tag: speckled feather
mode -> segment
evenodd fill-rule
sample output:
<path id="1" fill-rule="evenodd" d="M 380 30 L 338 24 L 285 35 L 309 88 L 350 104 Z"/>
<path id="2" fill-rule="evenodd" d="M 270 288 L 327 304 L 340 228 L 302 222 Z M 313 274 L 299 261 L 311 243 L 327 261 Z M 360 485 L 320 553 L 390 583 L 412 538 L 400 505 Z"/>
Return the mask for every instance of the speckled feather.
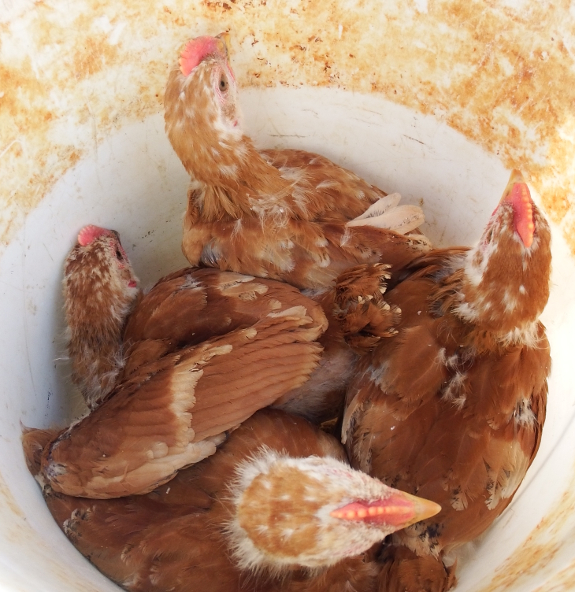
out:
<path id="1" fill-rule="evenodd" d="M 186 269 L 166 277 L 139 301 L 125 328 L 124 337 L 125 360 L 115 388 L 92 413 L 62 432 L 44 452 L 42 478 L 58 490 L 69 494 L 93 497 L 112 497 L 148 491 L 171 478 L 177 469 L 208 456 L 225 437 L 225 432 L 235 427 L 258 409 L 271 404 L 304 383 L 318 365 L 323 347 L 316 341 L 326 328 L 327 322 L 320 306 L 286 284 L 210 269 Z"/>
<path id="2" fill-rule="evenodd" d="M 77 385 L 89 408 L 95 408 L 114 387 L 123 368 L 124 356 L 122 345 L 122 333 L 125 321 L 138 297 L 138 280 L 115 232 L 93 226 L 86 226 L 79 234 L 79 240 L 67 256 L 64 267 L 63 289 L 65 318 L 67 323 L 68 355 L 72 364 L 72 381 Z"/>
<path id="3" fill-rule="evenodd" d="M 284 280 L 300 288 L 319 288 L 329 286 L 338 274 L 357 264 L 383 261 L 398 268 L 428 250 L 428 240 L 421 235 L 405 236 L 393 230 L 377 228 L 369 225 L 348 227 L 346 223 L 361 215 L 373 203 L 385 196 L 384 192 L 362 180 L 353 173 L 318 155 L 298 150 L 269 150 L 258 152 L 251 141 L 241 130 L 236 84 L 225 52 L 207 53 L 188 76 L 183 76 L 179 63 L 170 72 L 164 98 L 166 131 L 173 148 L 192 177 L 184 223 L 183 251 L 192 265 L 202 264 L 259 276 Z M 393 223 L 407 230 L 400 215 Z"/>
<path id="4" fill-rule="evenodd" d="M 358 372 L 349 389 L 342 434 L 353 466 L 383 479 L 387 484 L 436 501 L 444 508 L 439 515 L 392 536 L 398 552 L 392 547 L 383 554 L 386 566 L 380 578 L 382 592 L 444 592 L 455 582 L 453 571 L 441 564 L 444 555 L 481 534 L 510 503 L 539 447 L 544 420 L 551 358 L 544 328 L 538 319 L 548 298 L 550 265 L 550 227 L 533 203 L 534 237 L 532 247 L 526 248 L 513 225 L 514 208 L 503 198 L 475 249 L 447 249 L 434 251 L 411 264 L 399 277 L 403 280 L 386 294 L 388 304 L 402 307 L 397 337 L 381 341 L 371 354 L 365 355 L 358 365 Z"/>
<path id="5" fill-rule="evenodd" d="M 334 438 L 322 432 L 304 420 L 279 411 L 264 410 L 258 412 L 238 428 L 213 456 L 192 467 L 180 471 L 172 481 L 145 495 L 109 500 L 91 500 L 66 496 L 46 487 L 44 493 L 47 504 L 56 521 L 77 549 L 107 576 L 131 592 L 190 591 L 235 592 L 320 592 L 348 592 L 352 590 L 367 592 L 375 589 L 376 577 L 380 567 L 370 551 L 344 560 L 324 570 L 302 570 L 296 568 L 276 576 L 271 572 L 256 572 L 242 571 L 236 567 L 228 537 L 228 524 L 235 511 L 230 493 L 238 467 L 244 463 L 250 463 L 263 443 L 267 452 L 295 458 L 314 456 L 342 461 L 346 458 L 343 448 Z M 42 429 L 24 434 L 25 450 L 32 451 L 42 447 L 49 436 Z M 278 500 L 285 499 L 285 511 L 291 512 L 289 486 Z M 298 479 L 291 481 L 294 495 L 301 491 L 303 486 Z M 32 452 L 28 462 L 33 471 L 39 468 Z M 326 496 L 325 485 L 317 492 Z M 340 486 L 344 486 L 345 478 L 338 477 Z"/>
<path id="6" fill-rule="evenodd" d="M 313 326 L 327 327 L 327 322 L 319 307 L 290 286 L 274 281 L 207 268 L 184 268 L 164 277 L 143 297 L 128 318 L 123 334 L 127 359 L 123 377 L 127 376 L 140 365 L 163 355 L 177 351 L 184 346 L 197 345 L 212 337 L 224 335 L 234 330 L 249 327 L 269 313 L 278 312 L 294 306 L 304 306 L 313 321 Z"/>

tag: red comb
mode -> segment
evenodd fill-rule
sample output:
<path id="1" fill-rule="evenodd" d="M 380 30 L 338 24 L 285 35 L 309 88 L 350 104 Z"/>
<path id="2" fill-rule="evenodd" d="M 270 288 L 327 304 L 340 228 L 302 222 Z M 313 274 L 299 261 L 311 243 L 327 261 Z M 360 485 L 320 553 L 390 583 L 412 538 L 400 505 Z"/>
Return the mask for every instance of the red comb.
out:
<path id="1" fill-rule="evenodd" d="M 188 76 L 208 55 L 218 54 L 225 58 L 227 55 L 227 48 L 224 40 L 218 37 L 203 36 L 191 40 L 185 46 L 180 55 L 179 63 L 181 72 L 184 76 Z"/>
<path id="2" fill-rule="evenodd" d="M 77 239 L 80 246 L 85 246 L 89 244 L 94 240 L 100 236 L 104 234 L 109 234 L 109 230 L 93 225 L 88 225 L 81 229 L 78 235 Z"/>

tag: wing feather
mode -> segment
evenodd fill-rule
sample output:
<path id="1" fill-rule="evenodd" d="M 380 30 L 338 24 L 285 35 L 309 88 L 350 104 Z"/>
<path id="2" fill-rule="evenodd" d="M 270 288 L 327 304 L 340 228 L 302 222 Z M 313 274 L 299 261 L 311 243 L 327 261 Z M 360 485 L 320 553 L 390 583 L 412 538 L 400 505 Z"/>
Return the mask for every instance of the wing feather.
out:
<path id="1" fill-rule="evenodd" d="M 283 589 L 284 581 L 249 581 L 232 563 L 222 534 L 223 527 L 230 518 L 229 487 L 239 463 L 249 458 L 264 445 L 273 450 L 295 457 L 314 455 L 343 458 L 345 454 L 338 442 L 301 418 L 273 410 L 264 410 L 258 412 L 233 432 L 216 454 L 195 465 L 181 471 L 168 483 L 148 494 L 115 499 L 93 500 L 58 494 L 46 487 L 44 493 L 48 507 L 57 523 L 78 550 L 109 578 L 131 591 L 170 590 L 182 591 L 192 589 L 225 592 L 232 590 L 266 591 Z M 36 433 L 35 440 L 42 442 L 46 434 Z"/>
<path id="2" fill-rule="evenodd" d="M 92 413 L 60 434 L 45 450 L 42 467 L 43 476 L 56 491 L 74 495 L 101 498 L 149 491 L 172 476 L 177 469 L 197 461 L 214 452 L 225 431 L 237 426 L 259 408 L 269 405 L 286 392 L 304 383 L 319 362 L 322 347 L 315 342 L 324 329 L 323 315 L 319 326 L 308 314 L 304 306 L 297 306 L 278 312 L 271 312 L 252 327 L 241 329 L 167 356 L 142 368 L 114 392 Z"/>
<path id="3" fill-rule="evenodd" d="M 343 436 L 353 465 L 381 478 L 388 484 L 438 502 L 444 509 L 437 516 L 395 534 L 393 539 L 422 555 L 447 550 L 480 535 L 508 505 L 523 479 L 538 449 L 545 416 L 548 374 L 550 367 L 549 346 L 541 326 L 536 347 L 521 346 L 475 351 L 468 349 L 467 329 L 452 315 L 430 314 L 425 296 L 429 292 L 430 276 L 415 263 L 413 275 L 385 295 L 389 303 L 401 304 L 402 313 L 396 337 L 381 342 L 371 356 L 364 358 L 349 391 L 343 423 Z"/>

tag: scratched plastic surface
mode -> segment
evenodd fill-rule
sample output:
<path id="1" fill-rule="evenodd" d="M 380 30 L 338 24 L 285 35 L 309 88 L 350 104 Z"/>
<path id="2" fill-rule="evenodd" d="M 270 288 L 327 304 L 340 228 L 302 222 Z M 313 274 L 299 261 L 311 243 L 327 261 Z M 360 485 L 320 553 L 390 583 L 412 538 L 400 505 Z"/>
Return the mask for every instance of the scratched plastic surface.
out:
<path id="1" fill-rule="evenodd" d="M 39 427 L 63 424 L 82 410 L 68 382 L 63 340 L 60 287 L 62 262 L 81 225 L 93 223 L 117 229 L 143 283 L 150 285 L 162 274 L 185 264 L 179 246 L 187 177 L 164 135 L 161 100 L 167 71 L 181 43 L 193 35 L 231 30 L 234 68 L 241 87 L 245 129 L 261 147 L 297 147 L 317 151 L 354 170 L 387 191 L 399 191 L 407 202 L 422 204 L 427 217 L 426 233 L 440 245 L 473 243 L 499 198 L 511 168 L 520 167 L 554 228 L 552 293 L 544 317 L 552 347 L 553 362 L 547 421 L 539 454 L 509 510 L 460 562 L 458 590 L 472 592 L 559 592 L 572 589 L 575 575 L 575 426 L 572 336 L 575 332 L 575 178 L 571 170 L 575 157 L 575 65 L 575 12 L 561 4 L 524 0 L 483 2 L 442 0 L 388 1 L 234 0 L 219 2 L 81 0 L 72 4 L 63 0 L 5 0 L 0 7 L 0 305 L 3 314 L 0 350 L 0 590 L 31 592 L 117 590 L 71 547 L 47 513 L 38 488 L 25 468 L 19 440 L 21 424 Z"/>

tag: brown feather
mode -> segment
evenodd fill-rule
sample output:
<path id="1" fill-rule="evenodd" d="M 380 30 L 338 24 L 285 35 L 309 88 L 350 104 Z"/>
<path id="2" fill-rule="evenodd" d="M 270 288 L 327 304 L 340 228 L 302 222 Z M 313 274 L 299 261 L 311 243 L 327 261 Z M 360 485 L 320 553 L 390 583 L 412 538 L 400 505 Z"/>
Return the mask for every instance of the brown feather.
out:
<path id="1" fill-rule="evenodd" d="M 338 274 L 355 265 L 383 261 L 398 269 L 427 250 L 429 241 L 419 233 L 406 236 L 391 229 L 367 225 L 349 227 L 347 223 L 363 214 L 367 208 L 387 194 L 320 155 L 297 150 L 270 150 L 258 152 L 238 125 L 237 88 L 226 55 L 209 54 L 186 78 L 177 64 L 169 74 L 164 97 L 166 132 L 175 151 L 192 177 L 184 223 L 183 252 L 192 265 L 202 264 L 263 277 L 284 280 L 300 288 L 319 288 L 331 286 Z M 228 83 L 225 92 L 220 92 L 217 84 L 223 78 Z"/>
<path id="2" fill-rule="evenodd" d="M 270 312 L 285 310 L 294 306 L 305 305 L 314 324 L 327 326 L 326 321 L 319 307 L 290 286 L 273 281 L 207 268 L 185 268 L 163 278 L 143 297 L 129 317 L 123 335 L 123 341 L 127 345 L 125 379 L 136 368 L 163 355 L 177 351 L 181 348 L 199 344 L 213 337 L 226 334 L 234 330 L 249 327 Z"/>
<path id="3" fill-rule="evenodd" d="M 49 429 L 45 430 L 26 427 L 22 425 L 22 443 L 24 454 L 28 469 L 34 477 L 41 471 L 41 460 L 43 451 L 45 447 L 58 433 L 58 429 Z"/>
<path id="4" fill-rule="evenodd" d="M 357 374 L 348 391 L 343 422 L 343 436 L 352 465 L 382 479 L 388 484 L 432 500 L 442 505 L 442 511 L 434 517 L 392 535 L 393 545 L 385 551 L 385 565 L 380 580 L 380 589 L 389 592 L 443 592 L 455 584 L 454 571 L 442 565 L 443 555 L 481 534 L 510 503 L 538 449 L 545 417 L 550 354 L 544 328 L 537 320 L 548 298 L 550 265 L 549 226 L 533 203 L 535 236 L 531 247 L 525 247 L 514 226 L 513 209 L 503 200 L 489 222 L 479 245 L 475 249 L 439 249 L 421 257 L 394 276 L 394 286 L 385 296 L 389 304 L 402 308 L 396 337 L 382 341 L 358 363 Z"/>
<path id="5" fill-rule="evenodd" d="M 323 323 L 318 326 L 308 314 L 302 305 L 270 312 L 250 328 L 236 330 L 198 345 L 182 349 L 147 364 L 135 371 L 122 383 L 89 415 L 63 432 L 44 450 L 42 475 L 56 491 L 87 497 L 113 497 L 149 491 L 161 483 L 171 479 L 176 470 L 212 454 L 226 431 L 237 426 L 259 408 L 269 405 L 286 392 L 303 384 L 316 366 L 321 353 L 321 346 L 314 341 L 323 332 Z"/>
<path id="6" fill-rule="evenodd" d="M 405 547 L 398 548 L 388 548 L 382 557 L 383 567 L 378 578 L 378 592 L 385 592 L 392 590 L 413 590 L 429 592 L 447 592 L 455 583 L 454 570 L 447 568 L 442 564 L 429 557 L 419 557 Z"/>
<path id="7" fill-rule="evenodd" d="M 380 566 L 367 554 L 341 562 L 332 568 L 314 573 L 297 570 L 278 578 L 263 574 L 256 576 L 240 571 L 233 563 L 224 532 L 231 513 L 228 487 L 239 464 L 253 455 L 262 445 L 295 458 L 312 455 L 342 459 L 346 457 L 339 443 L 304 420 L 278 411 L 266 410 L 257 413 L 238 428 L 213 456 L 194 466 L 179 472 L 172 481 L 145 495 L 106 500 L 91 500 L 66 496 L 45 487 L 44 494 L 49 508 L 56 521 L 77 549 L 107 576 L 129 591 L 147 592 L 168 590 L 179 591 L 247 592 L 318 591 L 343 592 L 352 589 L 368 592 L 375 589 L 375 578 Z"/>
<path id="8" fill-rule="evenodd" d="M 372 558 L 370 552 L 361 556 L 343 560 L 327 570 L 313 574 L 303 571 L 294 575 L 282 585 L 270 586 L 268 592 L 377 592 L 377 577 L 381 569 L 380 564 Z"/>

